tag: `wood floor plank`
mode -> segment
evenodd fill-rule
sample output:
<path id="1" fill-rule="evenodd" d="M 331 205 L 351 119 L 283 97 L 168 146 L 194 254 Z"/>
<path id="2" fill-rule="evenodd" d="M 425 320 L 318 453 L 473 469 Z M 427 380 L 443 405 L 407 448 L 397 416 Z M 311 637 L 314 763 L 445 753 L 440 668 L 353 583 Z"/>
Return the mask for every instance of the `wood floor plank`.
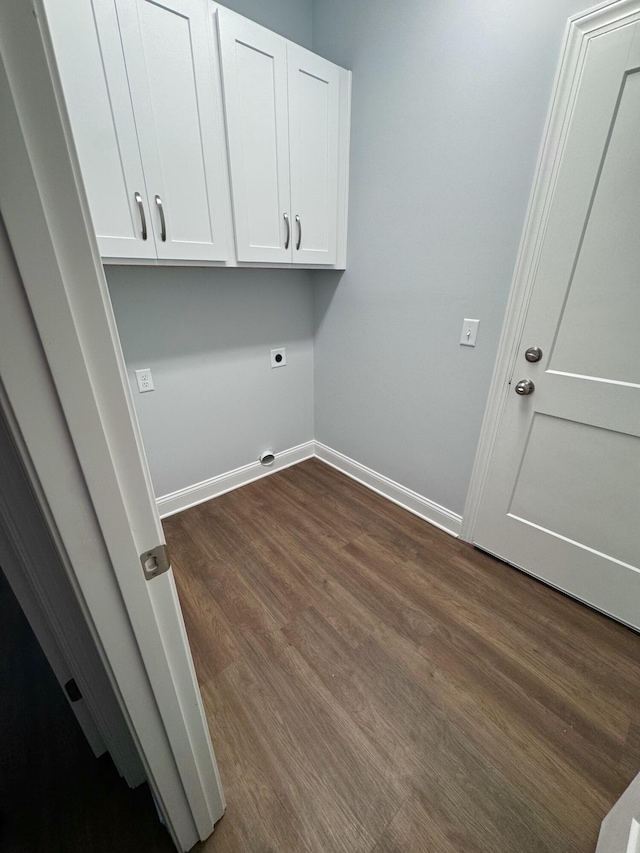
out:
<path id="1" fill-rule="evenodd" d="M 390 654 L 409 668 L 413 676 L 430 694 L 430 702 L 445 713 L 450 723 L 449 731 L 464 734 L 464 748 L 467 755 L 472 756 L 480 751 L 485 763 L 491 766 L 526 803 L 532 817 L 551 830 L 558 849 L 576 851 L 593 849 L 600 821 L 607 811 L 607 805 L 598 789 L 593 787 L 590 780 L 568 764 L 563 753 L 547 740 L 538 737 L 513 714 L 511 708 L 492 693 L 492 684 L 486 680 L 483 672 L 466 668 L 462 659 L 451 650 L 441 660 L 428 649 L 423 649 L 424 659 L 411 654 L 411 650 L 402 638 L 387 633 L 385 647 Z M 526 835 L 519 850 L 537 850 L 542 837 L 540 833 Z M 423 785 L 423 780 L 417 776 L 415 783 L 418 788 Z M 440 638 L 434 634 L 431 643 L 440 643 Z"/>
<path id="2" fill-rule="evenodd" d="M 446 534 L 316 460 L 310 460 L 168 519 L 165 526 L 186 621 L 230 808 L 211 839 L 200 847 L 208 853 L 309 851 L 363 853 L 482 851 L 486 853 L 585 853 L 594 849 L 600 821 L 640 767 L 640 636 Z"/>
<path id="3" fill-rule="evenodd" d="M 470 853 L 482 849 L 459 836 L 450 838 L 438 815 L 434 816 L 433 806 L 422 807 L 419 797 L 414 795 L 408 798 L 393 819 L 374 848 L 373 853 L 423 853 L 428 850 L 432 853 L 458 853 L 462 848 Z"/>
<path id="4" fill-rule="evenodd" d="M 260 690 L 253 693 L 252 698 L 261 700 L 259 707 L 262 715 L 272 719 L 271 733 L 298 773 L 302 767 L 310 777 L 318 777 L 347 805 L 362 827 L 375 835 L 383 829 L 406 795 L 406 788 L 393 767 L 384 757 L 374 740 L 365 737 L 351 717 L 334 701 L 332 696 L 300 655 L 279 637 L 269 636 L 258 637 L 250 636 L 246 638 L 245 650 L 254 672 L 260 672 Z"/>
<path id="5" fill-rule="evenodd" d="M 197 671 L 198 678 L 201 684 L 209 682 L 216 674 L 240 659 L 242 654 L 226 616 L 219 604 L 217 596 L 212 595 L 206 585 L 196 577 L 191 578 L 189 582 L 185 582 L 185 577 L 179 572 L 174 572 L 181 606 L 185 621 L 189 626 L 189 640 Z"/>
<path id="6" fill-rule="evenodd" d="M 479 635 L 503 643 L 503 653 L 512 650 L 514 657 L 527 657 L 526 667 L 533 672 L 540 670 L 540 682 L 553 681 L 552 690 L 574 706 L 576 713 L 584 714 L 588 721 L 596 716 L 599 729 L 607 731 L 620 742 L 624 741 L 628 724 L 628 701 L 635 694 L 640 673 L 640 665 L 637 659 L 630 663 L 619 657 L 616 678 L 611 679 L 611 659 L 601 657 L 599 648 L 589 644 L 589 654 L 585 654 L 585 645 L 570 654 L 571 645 L 565 631 L 558 631 L 558 623 L 550 623 L 544 616 L 544 609 L 520 608 L 520 601 L 510 600 L 506 608 L 501 592 L 491 588 L 488 595 L 484 585 L 459 589 L 460 579 L 466 574 L 459 564 L 449 565 L 455 572 L 444 575 L 435 568 L 428 572 L 402 571 L 407 562 L 397 548 L 379 536 L 373 537 L 367 535 L 356 540 L 346 548 L 353 555 L 362 554 L 362 558 L 371 568 L 388 574 L 404 591 L 429 612 L 434 612 L 440 621 L 449 617 L 467 626 L 476 626 Z M 538 588 L 558 599 L 556 592 L 537 583 Z M 594 679 L 599 681 L 600 690 L 593 693 Z M 629 632 L 621 626 L 615 626 L 624 634 Z M 376 554 L 378 559 L 369 561 L 370 554 Z M 594 615 L 584 607 L 586 617 Z M 414 551 L 409 555 L 414 559 L 419 555 Z"/>
<path id="7" fill-rule="evenodd" d="M 447 712 L 400 661 L 390 658 L 384 647 L 371 638 L 354 653 L 341 644 L 312 609 L 283 631 L 309 661 L 313 662 L 327 686 L 368 736 L 384 749 L 399 774 L 418 783 L 423 791 L 428 791 L 433 805 L 438 804 L 443 822 L 460 828 L 454 834 L 459 841 L 464 835 L 468 846 L 477 837 L 502 839 L 493 842 L 495 850 L 513 850 L 523 836 L 536 837 L 539 850 L 548 830 L 514 788 L 513 780 L 501 774 L 487 762 L 481 748 L 466 734 L 462 739 L 456 718 Z M 557 834 L 550 839 L 548 849 L 554 850 Z M 510 748 L 508 743 L 500 743 L 500 748 Z M 318 647 L 323 649 L 322 658 L 317 653 Z"/>
<path id="8" fill-rule="evenodd" d="M 234 664 L 225 674 L 203 688 L 203 697 L 210 712 L 212 735 L 218 745 L 217 756 L 221 772 L 226 779 L 227 814 L 216 832 L 216 845 L 231 843 L 231 849 L 240 849 L 248 851 L 269 849 L 294 851 L 312 849 L 306 840 L 303 827 L 305 811 L 299 808 L 299 802 L 288 794 L 288 777 L 276 756 L 268 739 L 261 730 L 261 721 L 245 698 L 257 686 L 247 664 Z M 232 830 L 231 839 L 225 839 L 222 833 Z"/>
<path id="9" fill-rule="evenodd" d="M 522 693 L 525 709 L 533 702 L 556 716 L 558 720 L 583 736 L 582 753 L 589 742 L 602 744 L 604 739 L 613 753 L 625 742 L 630 722 L 628 705 L 620 702 L 610 688 L 615 688 L 608 673 L 605 691 L 593 692 L 594 680 L 572 667 L 566 667 L 556 654 L 546 655 L 546 643 L 532 643 L 531 631 L 522 632 L 522 619 L 506 625 L 496 619 L 490 604 L 482 605 L 477 598 L 458 594 L 452 582 L 440 580 L 435 574 L 424 575 L 417 566 L 405 562 L 396 565 L 396 582 L 403 591 L 438 621 L 440 631 L 449 630 L 449 646 L 458 642 L 466 646 L 465 658 L 473 657 L 485 667 L 491 665 L 492 670 Z M 367 563 L 373 571 L 380 570 L 382 545 L 364 537 L 354 541 L 347 549 L 355 558 Z M 387 564 L 391 559 L 385 554 Z M 370 559 L 374 552 L 377 559 Z"/>

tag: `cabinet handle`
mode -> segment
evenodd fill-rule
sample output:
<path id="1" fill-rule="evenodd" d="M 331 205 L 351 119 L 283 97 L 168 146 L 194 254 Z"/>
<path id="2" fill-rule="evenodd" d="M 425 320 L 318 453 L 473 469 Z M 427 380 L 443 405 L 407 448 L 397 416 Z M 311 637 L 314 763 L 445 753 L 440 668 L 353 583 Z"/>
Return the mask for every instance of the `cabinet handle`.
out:
<path id="1" fill-rule="evenodd" d="M 162 201 L 159 195 L 155 195 L 155 201 L 158 208 L 160 218 L 161 226 L 161 241 L 165 243 L 167 238 L 166 229 L 166 224 L 163 206 Z"/>
<path id="2" fill-rule="evenodd" d="M 135 192 L 134 197 L 136 204 L 137 202 L 140 217 L 141 221 L 141 230 L 142 240 L 145 241 L 147 240 L 147 229 L 146 220 L 142 198 L 139 192 Z"/>
<path id="3" fill-rule="evenodd" d="M 296 215 L 295 219 L 298 226 L 298 237 L 296 245 L 296 250 L 299 250 L 300 248 L 302 237 L 302 230 L 301 219 L 299 215 Z"/>
<path id="4" fill-rule="evenodd" d="M 284 246 L 285 250 L 289 248 L 290 238 L 290 226 L 289 217 L 287 213 L 283 213 L 283 217 L 287 227 L 286 237 Z"/>

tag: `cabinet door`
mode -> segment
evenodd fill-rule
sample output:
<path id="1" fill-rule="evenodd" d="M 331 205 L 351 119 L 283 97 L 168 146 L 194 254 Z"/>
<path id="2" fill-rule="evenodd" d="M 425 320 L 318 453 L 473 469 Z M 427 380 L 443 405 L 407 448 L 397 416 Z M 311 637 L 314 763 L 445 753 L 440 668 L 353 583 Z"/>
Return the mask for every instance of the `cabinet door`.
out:
<path id="1" fill-rule="evenodd" d="M 337 220 L 340 129 L 340 68 L 293 43 L 287 44 L 291 175 L 291 211 L 293 218 L 293 263 L 335 265 L 337 258 Z"/>
<path id="2" fill-rule="evenodd" d="M 227 260 L 229 255 L 230 217 L 227 186 L 224 176 L 224 137 L 222 108 L 217 71 L 211 55 L 206 0 L 117 0 L 119 21 L 150 204 L 158 258 L 178 260 Z"/>
<path id="3" fill-rule="evenodd" d="M 291 262 L 293 233 L 290 205 L 287 83 L 287 43 L 285 39 L 225 9 L 217 11 L 227 126 L 232 199 L 238 260 L 260 262 Z"/>
<path id="4" fill-rule="evenodd" d="M 150 224 L 150 215 L 115 7 L 114 0 L 94 0 L 93 5 L 85 0 L 67 0 L 63 3 L 47 0 L 45 7 L 73 136 L 100 251 L 103 257 L 136 258 L 156 258 L 156 252 Z M 142 224 L 143 214 L 147 227 L 145 240 Z"/>

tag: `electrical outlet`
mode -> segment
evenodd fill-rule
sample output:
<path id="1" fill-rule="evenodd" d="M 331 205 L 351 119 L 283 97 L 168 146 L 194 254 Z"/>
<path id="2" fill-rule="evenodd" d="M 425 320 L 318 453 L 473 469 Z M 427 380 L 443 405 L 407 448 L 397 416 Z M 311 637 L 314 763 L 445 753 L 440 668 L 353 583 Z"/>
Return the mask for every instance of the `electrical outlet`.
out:
<path id="1" fill-rule="evenodd" d="M 272 349 L 271 352 L 271 367 L 273 368 L 286 366 L 286 350 L 283 346 L 282 348 Z"/>
<path id="2" fill-rule="evenodd" d="M 462 332 L 460 342 L 461 345 L 475 347 L 478 331 L 479 323 L 479 319 L 471 319 L 465 318 L 463 322 Z"/>
<path id="3" fill-rule="evenodd" d="M 135 372 L 139 393 L 149 392 L 154 390 L 154 384 L 150 368 L 143 368 L 145 369 L 136 370 Z"/>

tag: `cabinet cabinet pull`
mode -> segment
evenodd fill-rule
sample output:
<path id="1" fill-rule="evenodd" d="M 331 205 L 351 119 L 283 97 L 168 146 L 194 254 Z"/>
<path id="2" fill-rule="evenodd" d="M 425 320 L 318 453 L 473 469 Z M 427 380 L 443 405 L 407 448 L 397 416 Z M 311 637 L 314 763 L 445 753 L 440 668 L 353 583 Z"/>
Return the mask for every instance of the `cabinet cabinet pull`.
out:
<path id="1" fill-rule="evenodd" d="M 155 201 L 158 208 L 160 218 L 161 226 L 161 241 L 165 243 L 167 238 L 166 229 L 166 224 L 163 206 L 162 201 L 159 195 L 155 195 Z"/>
<path id="2" fill-rule="evenodd" d="M 283 217 L 287 227 L 284 249 L 285 247 L 285 250 L 289 248 L 290 238 L 290 226 L 289 217 L 287 213 L 283 213 Z"/>
<path id="3" fill-rule="evenodd" d="M 142 198 L 139 192 L 135 192 L 134 197 L 136 204 L 137 202 L 141 223 L 141 232 L 142 240 L 145 241 L 147 240 L 147 229 L 146 220 Z"/>
<path id="4" fill-rule="evenodd" d="M 299 215 L 296 215 L 295 219 L 298 226 L 298 237 L 296 245 L 296 250 L 299 250 L 300 248 L 302 237 L 302 230 L 301 219 Z"/>

